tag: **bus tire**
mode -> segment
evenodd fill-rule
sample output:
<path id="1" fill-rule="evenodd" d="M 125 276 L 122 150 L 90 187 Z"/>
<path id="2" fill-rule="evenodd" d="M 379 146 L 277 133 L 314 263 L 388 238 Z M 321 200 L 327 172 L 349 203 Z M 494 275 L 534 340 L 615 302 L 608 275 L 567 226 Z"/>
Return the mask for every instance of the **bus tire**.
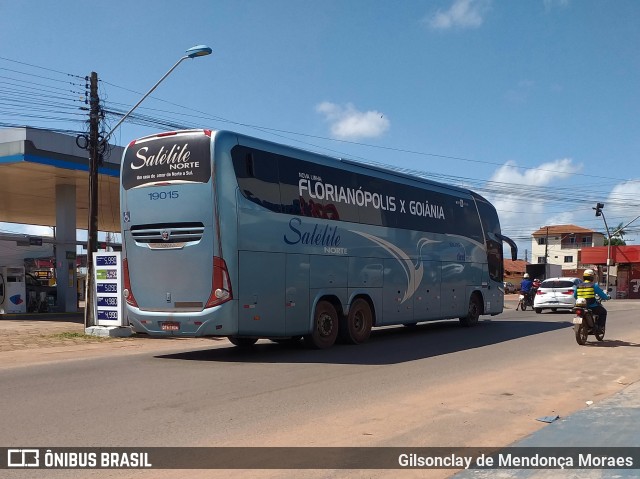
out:
<path id="1" fill-rule="evenodd" d="M 308 345 L 316 349 L 325 349 L 331 347 L 335 342 L 337 338 L 339 329 L 339 318 L 335 307 L 328 301 L 322 300 L 317 303 L 314 314 L 313 327 L 311 334 L 305 336 L 305 340 Z"/>
<path id="2" fill-rule="evenodd" d="M 232 344 L 238 347 L 245 348 L 249 348 L 253 346 L 257 341 L 257 338 L 235 337 L 231 337 L 232 336 L 228 337 L 228 339 Z"/>
<path id="3" fill-rule="evenodd" d="M 373 320 L 373 316 L 369 302 L 362 298 L 357 298 L 351 305 L 346 320 L 340 323 L 340 336 L 343 341 L 350 344 L 360 344 L 366 342 L 369 338 L 371 332 Z"/>
<path id="4" fill-rule="evenodd" d="M 467 316 L 460 318 L 460 322 L 463 326 L 468 327 L 474 326 L 478 323 L 480 314 L 482 313 L 482 303 L 477 294 L 473 294 L 470 298 Z"/>

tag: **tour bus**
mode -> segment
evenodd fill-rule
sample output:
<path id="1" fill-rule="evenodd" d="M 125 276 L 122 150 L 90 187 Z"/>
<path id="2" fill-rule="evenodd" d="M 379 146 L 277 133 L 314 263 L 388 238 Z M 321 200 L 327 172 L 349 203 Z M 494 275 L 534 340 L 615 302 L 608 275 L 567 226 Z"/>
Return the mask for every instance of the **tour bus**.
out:
<path id="1" fill-rule="evenodd" d="M 261 337 L 281 342 L 305 339 L 314 348 L 329 348 L 337 340 L 358 345 L 368 339 L 373 326 L 410 325 L 426 321 L 459 318 L 464 327 L 476 324 L 480 315 L 495 315 L 503 312 L 503 241 L 511 245 L 512 255 L 516 258 L 516 243 L 502 235 L 496 210 L 485 198 L 473 192 L 390 169 L 344 159 L 337 159 L 227 131 L 190 130 L 156 134 L 132 141 L 125 150 L 121 166 L 121 193 L 124 295 L 127 317 L 134 330 L 154 336 L 223 336 L 238 346 L 251 346 Z"/>

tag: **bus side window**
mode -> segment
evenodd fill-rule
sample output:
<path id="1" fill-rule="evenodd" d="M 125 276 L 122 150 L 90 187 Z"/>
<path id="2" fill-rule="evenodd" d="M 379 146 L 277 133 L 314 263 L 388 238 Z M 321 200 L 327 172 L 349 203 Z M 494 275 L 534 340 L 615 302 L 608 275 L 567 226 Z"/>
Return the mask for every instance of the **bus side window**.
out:
<path id="1" fill-rule="evenodd" d="M 266 152 L 241 146 L 235 146 L 231 153 L 236 176 L 240 190 L 247 199 L 271 211 L 280 212 L 281 208 L 278 178 L 278 164 L 276 155 Z"/>

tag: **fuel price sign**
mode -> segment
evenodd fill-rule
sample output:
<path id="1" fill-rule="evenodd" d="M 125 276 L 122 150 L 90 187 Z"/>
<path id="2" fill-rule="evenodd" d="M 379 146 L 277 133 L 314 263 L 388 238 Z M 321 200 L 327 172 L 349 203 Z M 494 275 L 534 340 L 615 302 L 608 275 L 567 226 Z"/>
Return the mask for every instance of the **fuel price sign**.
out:
<path id="1" fill-rule="evenodd" d="M 96 322 L 98 326 L 123 326 L 122 304 L 121 300 L 122 294 L 122 285 L 121 252 L 106 252 L 104 253 L 93 253 L 94 262 L 95 266 L 94 271 L 94 282 L 96 286 Z"/>

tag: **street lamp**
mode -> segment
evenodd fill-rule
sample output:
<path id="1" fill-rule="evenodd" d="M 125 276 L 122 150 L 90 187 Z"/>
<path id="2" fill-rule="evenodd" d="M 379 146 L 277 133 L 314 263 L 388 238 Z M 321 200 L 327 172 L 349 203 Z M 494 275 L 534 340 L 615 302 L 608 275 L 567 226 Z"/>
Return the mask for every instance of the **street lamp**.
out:
<path id="1" fill-rule="evenodd" d="M 195 58 L 212 54 L 212 49 L 205 45 L 197 45 L 186 50 L 185 55 L 180 58 L 153 86 L 116 124 L 101 140 L 99 136 L 99 109 L 97 91 L 97 74 L 92 73 L 91 80 L 92 85 L 91 92 L 90 128 L 88 143 L 89 157 L 89 211 L 87 253 L 87 268 L 84 322 L 85 328 L 95 325 L 95 305 L 93 277 L 94 275 L 93 254 L 97 249 L 98 211 L 98 168 L 101 154 L 109 139 L 115 131 L 123 122 L 157 87 L 166 77 L 173 72 L 182 61 L 191 58 Z"/>
<path id="2" fill-rule="evenodd" d="M 208 55 L 212 53 L 212 49 L 205 45 L 198 45 L 186 50 L 186 54 L 177 61 L 155 84 L 120 120 L 116 124 L 100 143 L 106 144 L 111 136 L 120 125 L 157 87 L 182 61 L 191 58 L 195 58 Z"/>

